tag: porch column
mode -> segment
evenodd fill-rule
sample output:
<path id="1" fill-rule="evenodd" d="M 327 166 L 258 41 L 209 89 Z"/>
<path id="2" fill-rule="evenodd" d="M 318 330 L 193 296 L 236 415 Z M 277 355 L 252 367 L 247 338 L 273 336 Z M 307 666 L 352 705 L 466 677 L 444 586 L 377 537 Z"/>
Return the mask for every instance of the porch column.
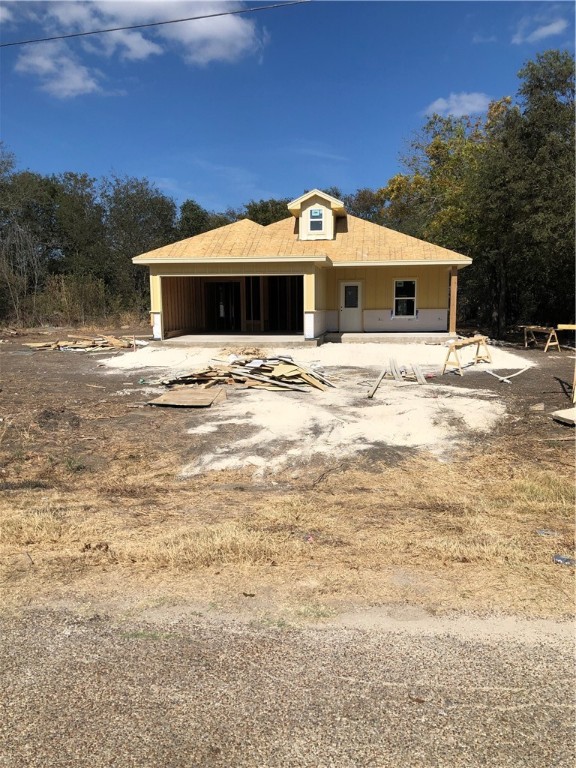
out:
<path id="1" fill-rule="evenodd" d="M 452 266 L 450 274 L 450 293 L 449 316 L 449 335 L 456 335 L 457 296 L 457 282 L 458 284 L 457 270 L 457 266 Z"/>
<path id="2" fill-rule="evenodd" d="M 313 339 L 315 336 L 315 276 L 313 272 L 303 274 L 304 324 L 304 337 L 307 339 Z"/>
<path id="3" fill-rule="evenodd" d="M 159 275 L 153 274 L 151 269 L 150 278 L 150 296 L 151 300 L 150 319 L 154 339 L 162 339 L 163 335 L 162 326 L 162 295 L 161 278 Z"/>

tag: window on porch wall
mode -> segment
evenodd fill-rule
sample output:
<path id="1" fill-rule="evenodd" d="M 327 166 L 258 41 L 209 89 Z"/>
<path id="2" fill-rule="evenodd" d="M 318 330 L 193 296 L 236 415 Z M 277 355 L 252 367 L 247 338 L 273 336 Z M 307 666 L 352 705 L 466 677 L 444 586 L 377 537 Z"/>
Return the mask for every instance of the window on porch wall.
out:
<path id="1" fill-rule="evenodd" d="M 394 301 L 394 317 L 416 317 L 416 280 L 395 280 Z"/>

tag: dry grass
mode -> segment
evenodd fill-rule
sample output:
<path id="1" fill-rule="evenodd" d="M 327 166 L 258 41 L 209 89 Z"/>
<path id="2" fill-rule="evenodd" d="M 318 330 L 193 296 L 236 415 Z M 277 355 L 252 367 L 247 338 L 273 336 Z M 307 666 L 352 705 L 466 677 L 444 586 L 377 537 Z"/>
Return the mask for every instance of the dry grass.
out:
<path id="1" fill-rule="evenodd" d="M 552 555 L 573 553 L 574 486 L 571 471 L 562 469 L 560 449 L 550 455 L 550 463 L 521 460 L 503 445 L 497 455 L 470 450 L 465 460 L 444 463 L 421 453 L 392 465 L 383 461 L 327 473 L 325 467 L 310 468 L 301 480 L 279 475 L 269 487 L 253 488 L 251 471 L 220 472 L 181 481 L 176 472 L 185 462 L 175 436 L 171 445 L 145 443 L 132 429 L 116 427 L 115 415 L 127 413 L 124 403 L 109 402 L 100 410 L 93 403 L 83 416 L 81 442 L 71 443 L 74 430 L 66 410 L 47 429 L 38 422 L 38 414 L 15 416 L 1 425 L 0 563 L 7 595 L 17 602 L 68 585 L 89 590 L 107 581 L 154 578 L 168 591 L 172 583 L 184 579 L 184 591 L 202 588 L 204 596 L 217 592 L 220 600 L 237 591 L 239 577 L 271 595 L 270 600 L 289 601 L 294 608 L 313 605 L 316 615 L 348 603 L 412 602 L 433 610 L 506 611 L 534 615 L 565 615 L 571 612 L 573 569 L 552 564 Z M 170 435 L 169 415 L 161 415 L 163 436 Z M 205 589 L 204 580 L 217 571 L 220 576 Z M 551 535 L 539 536 L 537 529 L 550 529 Z"/>
<path id="2" fill-rule="evenodd" d="M 247 491 L 230 494 L 227 473 L 201 479 L 184 488 L 178 485 L 162 461 L 148 467 L 148 484 L 127 483 L 109 472 L 105 483 L 85 472 L 79 477 L 64 464 L 50 471 L 67 490 L 18 490 L 6 495 L 0 507 L 0 550 L 5 576 L 12 589 L 25 593 L 61 579 L 69 584 L 70 574 L 86 574 L 86 569 L 133 569 L 135 573 L 170 572 L 200 576 L 208 569 L 223 568 L 219 589 L 229 589 L 241 572 L 261 585 L 266 581 L 305 605 L 323 601 L 328 612 L 332 601 L 414 601 L 435 609 L 508 610 L 547 615 L 566 614 L 571 610 L 571 571 L 552 564 L 553 553 L 572 553 L 574 493 L 572 482 L 551 469 L 511 471 L 508 467 L 495 472 L 493 462 L 477 458 L 473 474 L 454 464 L 439 464 L 435 459 L 421 457 L 377 472 L 356 470 L 333 475 L 317 491 L 262 495 Z M 34 567 L 13 555 L 26 551 Z M 551 529 L 551 536 L 538 536 L 537 529 Z M 46 475 L 37 461 L 36 474 Z"/>

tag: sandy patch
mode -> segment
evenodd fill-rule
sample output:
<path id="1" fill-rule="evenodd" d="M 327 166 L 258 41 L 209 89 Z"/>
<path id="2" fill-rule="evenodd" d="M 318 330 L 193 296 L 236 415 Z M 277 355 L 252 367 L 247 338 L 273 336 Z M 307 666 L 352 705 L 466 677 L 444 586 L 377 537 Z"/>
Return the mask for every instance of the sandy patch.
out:
<path id="1" fill-rule="evenodd" d="M 425 372 L 440 372 L 447 354 L 446 344 L 389 344 L 383 343 L 339 344 L 329 343 L 318 347 L 266 350 L 268 357 L 277 354 L 292 356 L 296 362 L 323 369 L 337 386 L 325 392 L 313 391 L 305 393 L 254 391 L 231 392 L 227 401 L 192 417 L 199 422 L 188 433 L 204 438 L 199 455 L 182 469 L 183 476 L 198 475 L 207 471 L 237 469 L 253 466 L 257 478 L 307 462 L 318 456 L 337 461 L 370 449 L 385 446 L 426 450 L 443 458 L 463 440 L 490 432 L 505 413 L 505 405 L 488 390 L 445 386 L 441 378 L 426 386 L 385 380 L 372 400 L 367 399 L 367 394 L 379 371 L 393 358 L 410 372 L 412 363 L 418 363 Z M 102 361 L 111 370 L 152 370 L 152 377 L 182 374 L 209 365 L 212 360 L 226 361 L 227 355 L 211 347 L 148 347 Z M 492 364 L 480 364 L 479 368 L 511 372 L 533 365 L 519 354 L 491 346 Z M 462 365 L 472 362 L 475 346 L 462 349 Z"/>
<path id="2" fill-rule="evenodd" d="M 454 446 L 456 441 L 473 433 L 488 433 L 505 413 L 505 405 L 489 392 L 430 385 L 424 386 L 383 382 L 374 399 L 368 401 L 365 392 L 351 390 L 352 380 L 349 387 L 305 394 L 252 391 L 237 393 L 216 409 L 203 412 L 201 424 L 189 430 L 189 434 L 198 435 L 220 434 L 221 440 L 209 439 L 207 449 L 183 469 L 183 476 L 197 475 L 210 470 L 238 469 L 253 465 L 257 477 L 309 461 L 316 456 L 330 457 L 334 461 L 342 460 L 360 452 L 383 445 L 425 449 L 441 456 Z"/>
<path id="3" fill-rule="evenodd" d="M 382 368 L 392 357 L 401 365 L 410 366 L 411 362 L 435 370 L 441 370 L 447 353 L 446 344 L 405 344 L 373 343 L 351 344 L 328 343 L 318 347 L 304 347 L 292 349 L 266 349 L 265 354 L 270 357 L 278 354 L 291 356 L 297 362 L 308 364 L 316 363 L 322 366 L 336 366 L 368 368 Z M 225 360 L 226 356 L 213 348 L 191 347 L 149 347 L 101 360 L 101 364 L 112 370 L 134 370 L 154 368 L 172 372 L 183 372 L 207 365 L 213 359 Z M 510 370 L 517 370 L 534 364 L 518 354 L 496 347 L 489 348 L 493 360 L 492 364 L 481 364 L 482 368 Z M 462 365 L 472 362 L 475 346 L 463 348 L 460 354 Z"/>

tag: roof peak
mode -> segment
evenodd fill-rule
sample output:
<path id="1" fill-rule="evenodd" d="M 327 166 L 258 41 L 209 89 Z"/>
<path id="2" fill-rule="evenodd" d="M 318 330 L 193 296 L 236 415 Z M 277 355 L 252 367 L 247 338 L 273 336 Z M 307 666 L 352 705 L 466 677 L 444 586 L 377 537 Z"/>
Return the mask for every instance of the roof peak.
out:
<path id="1" fill-rule="evenodd" d="M 327 203 L 329 208 L 333 211 L 335 215 L 346 215 L 344 203 L 340 200 L 316 188 L 315 188 L 288 203 L 288 210 L 296 217 L 300 216 L 302 211 L 302 205 L 312 197 L 319 197 Z"/>

